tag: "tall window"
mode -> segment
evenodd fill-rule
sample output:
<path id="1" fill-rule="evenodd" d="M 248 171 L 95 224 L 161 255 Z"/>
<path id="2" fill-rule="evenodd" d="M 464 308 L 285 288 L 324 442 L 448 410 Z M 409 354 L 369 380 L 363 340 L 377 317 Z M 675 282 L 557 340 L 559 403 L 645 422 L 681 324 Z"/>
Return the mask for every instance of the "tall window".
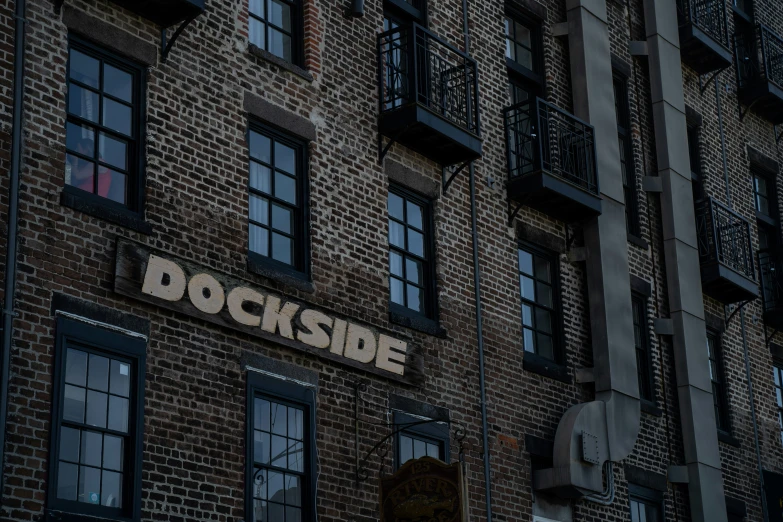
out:
<path id="1" fill-rule="evenodd" d="M 783 442 L 783 365 L 777 365 L 773 367 L 774 376 L 773 374 L 776 396 L 776 402 L 778 414 L 779 424 L 781 435 L 781 439 Z"/>
<path id="2" fill-rule="evenodd" d="M 643 296 L 634 293 L 632 296 L 632 308 L 634 332 L 634 338 L 637 360 L 637 367 L 640 395 L 641 399 L 650 402 L 654 402 L 653 385 L 653 378 L 647 319 L 647 301 Z"/>
<path id="3" fill-rule="evenodd" d="M 638 204 L 636 192 L 636 179 L 631 140 L 631 132 L 630 111 L 628 95 L 627 78 L 615 76 L 614 81 L 614 91 L 616 107 L 617 126 L 620 160 L 625 200 L 626 226 L 628 234 L 639 236 Z"/>
<path id="4" fill-rule="evenodd" d="M 302 28 L 302 15 L 301 0 L 250 0 L 249 11 L 250 16 L 249 25 L 249 35 L 250 43 L 255 45 L 286 61 L 301 65 L 303 41 Z"/>
<path id="5" fill-rule="evenodd" d="M 249 251 L 254 260 L 265 263 L 270 263 L 276 267 L 301 274 L 309 271 L 306 257 L 308 243 L 307 232 L 307 210 L 306 147 L 304 143 L 259 125 L 253 125 L 249 132 L 250 160 L 249 191 Z"/>
<path id="6" fill-rule="evenodd" d="M 125 207 L 135 211 L 140 211 L 142 192 L 142 146 L 141 133 L 143 113 L 143 68 L 73 37 L 69 41 L 67 120 L 66 118 L 66 150 L 65 185 L 78 190 L 80 195 L 91 194 L 97 203 Z"/>
<path id="7" fill-rule="evenodd" d="M 703 184 L 701 164 L 699 136 L 700 132 L 698 127 L 690 124 L 687 128 L 689 158 L 693 190 L 693 198 L 694 202 L 700 201 L 706 196 Z"/>
<path id="8" fill-rule="evenodd" d="M 315 441 L 315 403 L 314 390 L 291 383 L 249 372 L 248 376 L 247 493 L 247 519 L 256 522 L 314 522 L 315 471 L 314 467 Z"/>
<path id="9" fill-rule="evenodd" d="M 774 304 L 776 296 L 776 259 L 779 249 L 779 232 L 777 202 L 776 193 L 773 179 L 753 170 L 752 174 L 755 206 L 759 239 L 759 250 L 758 255 L 764 302 L 765 304 Z"/>
<path id="10" fill-rule="evenodd" d="M 140 508 L 142 434 L 145 343 L 141 340 L 60 318 L 57 324 L 57 339 L 54 404 L 52 426 L 49 503 L 51 509 L 76 514 L 64 516 L 64 520 L 81 520 L 83 516 L 132 518 L 139 516 Z"/>
<path id="11" fill-rule="evenodd" d="M 434 239 L 432 233 L 432 219 L 430 202 L 399 187 L 391 186 L 388 197 L 390 289 L 392 310 L 400 313 L 421 315 L 433 319 L 435 315 L 434 245 Z"/>
<path id="12" fill-rule="evenodd" d="M 542 73 L 543 61 L 541 54 L 540 27 L 527 18 L 516 12 L 508 12 L 505 17 L 504 24 L 506 43 L 506 60 L 509 79 L 509 101 L 512 106 L 529 100 L 541 95 L 543 88 L 543 77 Z"/>
<path id="13" fill-rule="evenodd" d="M 776 203 L 773 196 L 774 192 L 774 187 L 772 181 L 768 178 L 754 171 L 753 175 L 755 207 L 756 211 L 763 216 L 775 219 L 777 214 Z"/>
<path id="14" fill-rule="evenodd" d="M 631 497 L 631 522 L 663 522 L 660 502 L 638 497 Z"/>
<path id="15" fill-rule="evenodd" d="M 719 336 L 709 331 L 707 337 L 707 347 L 710 376 L 712 387 L 716 423 L 719 430 L 728 433 L 730 429 L 726 390 L 722 365 L 720 340 Z"/>
<path id="16" fill-rule="evenodd" d="M 416 459 L 427 456 L 435 458 L 446 462 L 449 457 L 449 426 L 434 422 L 423 423 L 423 419 L 400 413 L 394 413 L 395 428 L 401 431 L 397 434 L 395 456 L 395 461 L 398 468 L 411 459 Z"/>
<path id="17" fill-rule="evenodd" d="M 559 297 L 557 288 L 558 278 L 557 258 L 552 254 L 536 249 L 529 245 L 520 245 L 518 252 L 518 261 L 519 279 L 522 303 L 523 346 L 525 351 L 536 354 L 547 359 L 554 361 L 558 358 L 557 331 L 559 320 Z"/>

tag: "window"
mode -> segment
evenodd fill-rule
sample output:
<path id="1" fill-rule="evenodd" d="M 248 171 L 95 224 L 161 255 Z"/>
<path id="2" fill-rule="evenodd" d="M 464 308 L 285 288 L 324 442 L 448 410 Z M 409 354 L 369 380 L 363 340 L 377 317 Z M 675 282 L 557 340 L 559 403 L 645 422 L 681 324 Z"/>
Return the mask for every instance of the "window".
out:
<path id="1" fill-rule="evenodd" d="M 429 456 L 447 462 L 449 458 L 449 443 L 450 435 L 448 426 L 435 422 L 427 422 L 423 419 L 402 413 L 394 412 L 394 422 L 396 429 L 401 430 L 396 436 L 395 462 L 397 469 L 409 460 Z"/>
<path id="2" fill-rule="evenodd" d="M 392 311 L 408 315 L 412 313 L 434 319 L 435 315 L 434 239 L 432 233 L 432 223 L 431 206 L 428 201 L 408 191 L 392 186 L 388 196 L 390 289 Z"/>
<path id="3" fill-rule="evenodd" d="M 521 245 L 518 251 L 518 265 L 522 307 L 523 345 L 525 351 L 535 354 L 555 362 L 558 357 L 558 340 L 557 335 L 559 320 L 559 298 L 557 286 L 559 276 L 556 256 L 544 252 L 527 245 Z"/>
<path id="4" fill-rule="evenodd" d="M 634 341 L 636 350 L 637 362 L 637 368 L 640 396 L 641 399 L 648 402 L 654 402 L 653 384 L 654 382 L 651 360 L 651 353 L 649 347 L 649 339 L 647 317 L 647 302 L 645 298 L 635 292 L 632 296 L 632 308 L 634 332 Z"/>
<path id="5" fill-rule="evenodd" d="M 764 216 L 775 219 L 776 217 L 776 210 L 773 195 L 773 183 L 766 177 L 754 172 L 753 175 L 755 208 L 758 213 Z"/>
<path id="6" fill-rule="evenodd" d="M 259 125 L 252 125 L 249 134 L 250 158 L 249 191 L 249 251 L 253 259 L 299 275 L 309 275 L 307 225 L 308 218 L 307 213 L 306 144 Z"/>
<path id="7" fill-rule="evenodd" d="M 728 412 L 727 398 L 722 365 L 720 340 L 719 336 L 712 332 L 708 332 L 707 337 L 707 346 L 710 377 L 712 384 L 712 389 L 716 423 L 719 430 L 726 433 L 730 432 L 730 428 Z"/>
<path id="8" fill-rule="evenodd" d="M 625 200 L 626 223 L 627 233 L 635 236 L 639 236 L 638 205 L 636 191 L 636 179 L 631 140 L 631 131 L 630 112 L 628 96 L 627 78 L 615 76 L 614 83 L 619 150 Z"/>
<path id="9" fill-rule="evenodd" d="M 309 388 L 248 371 L 247 440 L 247 480 L 246 503 L 247 520 L 255 522 L 314 522 L 315 468 L 315 391 Z"/>
<path id="10" fill-rule="evenodd" d="M 529 100 L 541 95 L 543 88 L 541 45 L 540 29 L 537 24 L 515 12 L 510 12 L 505 15 L 504 24 L 506 43 L 506 60 L 509 79 L 509 97 L 512 106 Z"/>
<path id="11" fill-rule="evenodd" d="M 250 0 L 249 11 L 249 37 L 250 43 L 286 61 L 300 65 L 303 61 L 302 52 L 302 7 L 301 0 Z"/>
<path id="12" fill-rule="evenodd" d="M 661 503 L 647 499 L 638 497 L 631 497 L 631 522 L 662 522 L 661 509 Z"/>
<path id="13" fill-rule="evenodd" d="M 141 211 L 143 193 L 142 166 L 143 71 L 141 67 L 106 52 L 73 36 L 70 40 L 67 82 L 68 96 L 67 103 L 65 184 L 104 205 L 111 205 L 136 211 Z"/>
<path id="14" fill-rule="evenodd" d="M 776 396 L 776 402 L 779 421 L 779 428 L 781 432 L 781 439 L 783 442 L 783 365 L 775 365 L 773 368 L 774 376 L 773 374 Z"/>
<path id="15" fill-rule="evenodd" d="M 689 157 L 693 190 L 693 199 L 695 203 L 706 197 L 704 189 L 701 168 L 700 145 L 699 137 L 700 133 L 699 127 L 688 124 L 687 131 Z"/>
<path id="16" fill-rule="evenodd" d="M 146 347 L 144 341 L 77 322 L 60 318 L 57 323 L 57 342 L 55 362 L 55 384 L 50 465 L 49 509 L 64 512 L 63 520 L 82 520 L 84 515 L 127 520 L 138 520 L 140 515 L 143 412 L 143 394 Z"/>

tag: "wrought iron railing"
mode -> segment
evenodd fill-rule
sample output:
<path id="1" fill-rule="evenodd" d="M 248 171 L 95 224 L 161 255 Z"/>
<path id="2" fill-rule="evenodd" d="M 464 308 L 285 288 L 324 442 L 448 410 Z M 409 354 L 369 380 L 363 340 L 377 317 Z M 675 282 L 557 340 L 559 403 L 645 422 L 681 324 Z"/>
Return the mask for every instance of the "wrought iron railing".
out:
<path id="1" fill-rule="evenodd" d="M 783 89 L 783 39 L 763 24 L 759 24 L 753 31 L 735 33 L 735 51 L 737 62 L 737 80 L 740 88 L 749 87 L 761 81 L 770 81 Z"/>
<path id="2" fill-rule="evenodd" d="M 700 261 L 703 265 L 717 262 L 735 271 L 751 280 L 755 281 L 755 272 L 751 241 L 751 229 L 749 221 L 716 200 L 709 198 L 696 203 L 696 218 Z"/>
<path id="3" fill-rule="evenodd" d="M 758 254 L 760 278 L 762 294 L 762 299 L 765 312 L 778 311 L 783 309 L 783 261 L 779 252 L 767 250 L 761 250 Z"/>
<path id="4" fill-rule="evenodd" d="M 725 0 L 677 0 L 679 24 L 683 25 L 689 22 L 693 24 L 709 35 L 721 44 L 728 48 L 729 44 L 728 22 L 727 17 L 726 4 Z"/>
<path id="5" fill-rule="evenodd" d="M 509 180 L 526 176 L 538 171 L 544 171 L 563 179 L 597 195 L 598 191 L 594 129 L 591 125 L 539 98 L 511 106 L 505 112 Z"/>
<path id="6" fill-rule="evenodd" d="M 378 40 L 380 113 L 393 111 L 408 104 L 417 103 L 468 131 L 479 134 L 478 83 L 476 62 L 466 54 L 442 40 L 421 26 L 414 24 L 406 27 L 399 27 L 380 34 Z"/>

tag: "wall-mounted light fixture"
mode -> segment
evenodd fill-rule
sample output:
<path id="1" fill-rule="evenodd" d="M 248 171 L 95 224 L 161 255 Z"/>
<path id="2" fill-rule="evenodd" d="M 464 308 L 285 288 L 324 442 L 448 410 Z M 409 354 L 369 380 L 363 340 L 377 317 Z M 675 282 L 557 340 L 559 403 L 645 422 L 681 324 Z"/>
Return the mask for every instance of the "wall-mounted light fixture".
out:
<path id="1" fill-rule="evenodd" d="M 346 16 L 353 18 L 360 18 L 364 16 L 364 0 L 351 0 L 351 6 L 346 12 Z"/>

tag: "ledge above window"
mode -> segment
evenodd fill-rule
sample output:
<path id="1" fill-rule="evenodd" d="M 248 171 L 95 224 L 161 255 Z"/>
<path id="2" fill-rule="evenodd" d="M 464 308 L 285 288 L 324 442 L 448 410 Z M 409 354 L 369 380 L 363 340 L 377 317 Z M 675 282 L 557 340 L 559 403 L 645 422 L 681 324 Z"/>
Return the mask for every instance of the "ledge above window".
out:
<path id="1" fill-rule="evenodd" d="M 248 258 L 247 265 L 248 271 L 266 278 L 283 284 L 307 293 L 315 293 L 315 286 L 305 273 L 297 271 L 278 262 L 254 252 L 248 252 Z"/>
<path id="2" fill-rule="evenodd" d="M 392 323 L 433 336 L 441 338 L 447 338 L 447 331 L 439 325 L 438 321 L 426 317 L 411 311 L 404 307 L 394 303 L 390 303 L 390 309 L 389 316 Z"/>
<path id="3" fill-rule="evenodd" d="M 71 186 L 65 185 L 61 193 L 61 205 L 83 213 L 150 236 L 153 231 L 152 226 L 144 220 L 141 214 L 130 210 L 107 199 Z"/>

